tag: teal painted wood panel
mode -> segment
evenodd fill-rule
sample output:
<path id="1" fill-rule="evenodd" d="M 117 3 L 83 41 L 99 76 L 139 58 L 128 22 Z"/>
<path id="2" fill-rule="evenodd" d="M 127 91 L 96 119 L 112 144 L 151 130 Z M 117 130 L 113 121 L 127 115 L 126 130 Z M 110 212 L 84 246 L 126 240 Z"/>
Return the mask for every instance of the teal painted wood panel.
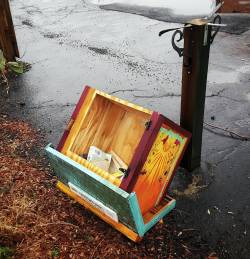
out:
<path id="1" fill-rule="evenodd" d="M 136 193 L 132 192 L 129 198 L 130 209 L 136 224 L 137 232 L 141 238 L 144 235 L 145 231 L 145 227 L 141 212 L 139 206 L 139 204 L 137 198 Z"/>
<path id="2" fill-rule="evenodd" d="M 152 220 L 145 225 L 144 226 L 144 233 L 145 233 L 150 229 L 165 216 L 172 210 L 174 209 L 176 204 L 176 200 L 173 199 L 171 203 L 162 211 L 154 217 L 153 218 Z"/>
<path id="3" fill-rule="evenodd" d="M 90 195 L 104 204 L 104 205 L 117 212 L 120 223 L 121 222 L 127 226 L 131 229 L 138 233 L 138 234 L 142 234 L 141 227 L 139 228 L 139 233 L 137 227 L 139 222 L 141 225 L 142 219 L 139 209 L 138 201 L 133 198 L 134 194 L 129 194 L 101 177 L 92 172 L 83 166 L 57 151 L 49 145 L 45 148 L 50 161 L 50 162 L 57 176 L 64 184 L 68 186 L 68 182 L 72 183 Z M 134 204 L 135 209 L 137 216 L 137 223 L 135 221 L 133 214 L 131 210 L 131 204 Z"/>

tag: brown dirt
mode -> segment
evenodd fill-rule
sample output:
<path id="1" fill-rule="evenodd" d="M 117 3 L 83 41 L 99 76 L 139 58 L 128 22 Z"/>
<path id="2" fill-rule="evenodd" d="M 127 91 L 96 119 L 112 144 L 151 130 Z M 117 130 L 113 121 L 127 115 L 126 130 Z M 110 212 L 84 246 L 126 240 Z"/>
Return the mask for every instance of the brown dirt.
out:
<path id="1" fill-rule="evenodd" d="M 210 253 L 205 241 L 200 236 L 198 231 L 193 229 L 183 229 L 178 223 L 178 210 L 173 211 L 165 220 L 163 224 L 158 224 L 148 233 L 140 244 L 135 244 L 91 213 L 78 204 L 71 200 L 55 188 L 56 179 L 49 166 L 43 152 L 44 143 L 43 137 L 28 124 L 22 121 L 16 121 L 0 115 L 0 235 L 0 247 L 9 247 L 14 249 L 14 258 L 131 258 L 216 258 Z"/>

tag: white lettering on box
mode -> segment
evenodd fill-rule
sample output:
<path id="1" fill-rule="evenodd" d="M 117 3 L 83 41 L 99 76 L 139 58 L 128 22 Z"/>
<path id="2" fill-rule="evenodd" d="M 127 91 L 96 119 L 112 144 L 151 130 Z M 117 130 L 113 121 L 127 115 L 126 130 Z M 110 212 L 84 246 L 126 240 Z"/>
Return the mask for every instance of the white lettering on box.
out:
<path id="1" fill-rule="evenodd" d="M 78 187 L 70 182 L 68 182 L 68 184 L 72 192 L 73 192 L 79 196 L 83 199 L 88 202 L 96 208 L 100 210 L 106 215 L 111 218 L 116 222 L 118 222 L 118 216 L 116 212 L 104 205 L 104 204 L 93 197 Z"/>

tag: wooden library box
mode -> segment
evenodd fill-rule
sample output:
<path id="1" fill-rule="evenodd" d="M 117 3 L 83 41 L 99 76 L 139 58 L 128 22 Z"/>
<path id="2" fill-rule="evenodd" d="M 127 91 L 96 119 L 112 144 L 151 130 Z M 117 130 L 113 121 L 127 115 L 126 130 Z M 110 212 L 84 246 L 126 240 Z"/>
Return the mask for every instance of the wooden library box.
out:
<path id="1" fill-rule="evenodd" d="M 90 87 L 86 86 L 56 149 L 50 144 L 45 148 L 58 179 L 57 187 L 135 242 L 139 241 L 145 233 L 175 207 L 175 200 L 167 195 L 168 188 L 184 153 L 190 138 L 190 134 L 172 121 L 157 112 L 149 110 Z"/>

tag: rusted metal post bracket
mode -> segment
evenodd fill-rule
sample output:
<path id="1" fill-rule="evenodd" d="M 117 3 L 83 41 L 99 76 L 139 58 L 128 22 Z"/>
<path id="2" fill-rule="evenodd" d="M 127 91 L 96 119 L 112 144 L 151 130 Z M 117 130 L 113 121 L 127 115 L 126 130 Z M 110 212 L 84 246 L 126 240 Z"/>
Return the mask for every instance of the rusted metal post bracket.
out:
<path id="1" fill-rule="evenodd" d="M 190 27 L 185 27 L 183 35 L 184 39 L 183 61 L 182 82 L 181 107 L 180 122 L 181 126 L 192 133 L 192 137 L 184 156 L 181 165 L 189 171 L 191 171 L 200 166 L 201 160 L 202 137 L 204 112 L 206 91 L 207 77 L 209 58 L 211 35 L 211 26 L 205 25 L 194 25 Z"/>

